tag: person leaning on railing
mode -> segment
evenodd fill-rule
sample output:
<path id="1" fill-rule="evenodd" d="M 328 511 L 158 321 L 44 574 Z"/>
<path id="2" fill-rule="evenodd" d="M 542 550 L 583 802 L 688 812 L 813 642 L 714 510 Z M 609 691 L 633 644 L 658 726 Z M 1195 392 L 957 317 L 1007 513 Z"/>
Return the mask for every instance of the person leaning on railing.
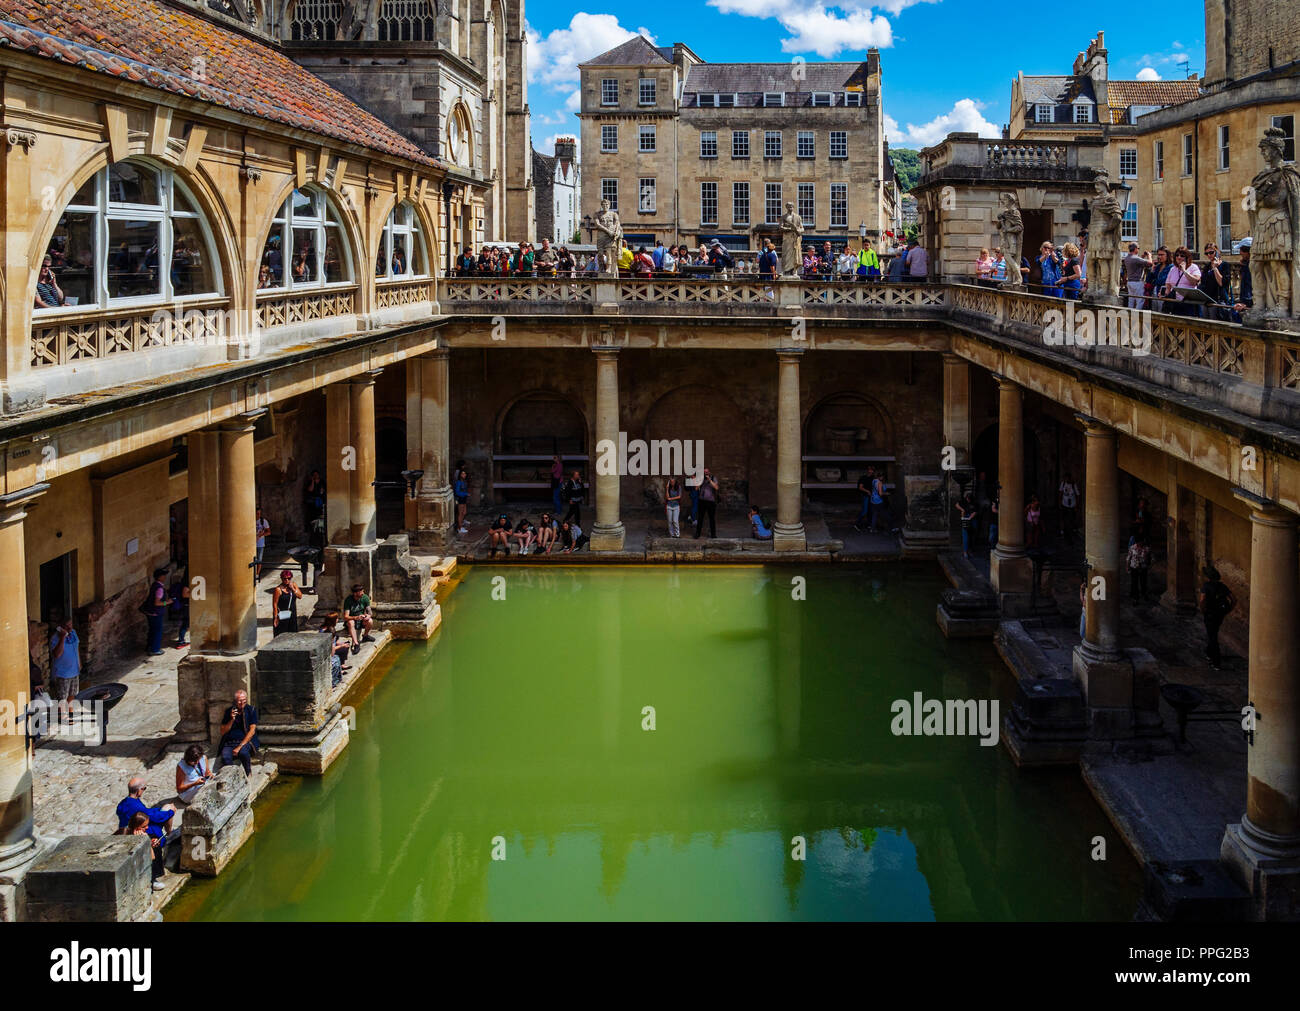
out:
<path id="1" fill-rule="evenodd" d="M 880 257 L 873 245 L 864 242 L 863 246 L 856 256 L 856 273 L 861 280 L 868 281 L 875 281 L 880 279 L 881 275 Z"/>
<path id="2" fill-rule="evenodd" d="M 757 263 L 760 278 L 769 281 L 774 280 L 779 270 L 779 257 L 771 240 L 764 240 L 762 250 L 759 254 Z"/>
<path id="3" fill-rule="evenodd" d="M 1082 285 L 1082 269 L 1079 246 L 1067 241 L 1063 248 L 1064 258 L 1061 265 L 1060 286 L 1063 297 L 1069 300 L 1078 300 Z"/>
<path id="4" fill-rule="evenodd" d="M 1040 255 L 1037 260 L 1041 273 L 1040 283 L 1045 294 L 1051 297 L 1060 298 L 1064 294 L 1060 285 L 1062 269 L 1062 262 L 1053 245 L 1050 241 L 1045 241 L 1040 248 Z"/>

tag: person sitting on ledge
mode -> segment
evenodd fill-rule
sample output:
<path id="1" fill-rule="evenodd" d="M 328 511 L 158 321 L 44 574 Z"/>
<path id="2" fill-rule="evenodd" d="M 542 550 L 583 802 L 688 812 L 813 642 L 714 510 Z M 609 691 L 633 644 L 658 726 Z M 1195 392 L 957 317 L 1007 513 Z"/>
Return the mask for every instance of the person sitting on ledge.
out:
<path id="1" fill-rule="evenodd" d="M 564 545 L 561 553 L 571 553 L 582 548 L 589 543 L 589 537 L 583 533 L 581 528 L 577 523 L 565 521 L 561 526 L 560 536 Z"/>
<path id="2" fill-rule="evenodd" d="M 536 529 L 527 518 L 523 517 L 516 526 L 510 538 L 520 543 L 520 555 L 526 555 L 536 535 Z"/>
<path id="3" fill-rule="evenodd" d="M 170 804 L 159 808 L 148 808 L 143 801 L 143 793 L 147 787 L 144 778 L 138 776 L 130 779 L 128 783 L 128 795 L 117 806 L 116 811 L 119 823 L 118 834 L 126 834 L 128 823 L 133 815 L 140 814 L 148 820 L 147 834 L 161 841 L 165 839 L 171 830 L 175 809 Z"/>
<path id="4" fill-rule="evenodd" d="M 361 642 L 373 642 L 374 638 L 370 634 L 373 624 L 371 612 L 371 601 L 361 584 L 357 583 L 352 586 L 350 595 L 344 600 L 344 620 L 351 644 L 353 653 L 359 652 Z M 362 634 L 358 638 L 357 629 L 360 625 Z"/>
<path id="5" fill-rule="evenodd" d="M 509 542 L 512 531 L 511 524 L 507 514 L 501 513 L 489 528 L 490 542 L 490 558 L 495 556 L 498 548 L 503 550 L 508 557 L 510 552 Z"/>
<path id="6" fill-rule="evenodd" d="M 166 887 L 162 880 L 165 872 L 163 849 L 163 843 L 156 837 L 149 835 L 149 819 L 145 814 L 137 812 L 131 816 L 122 834 L 133 835 L 146 835 L 149 839 L 151 850 L 151 864 L 152 890 L 161 891 Z"/>
<path id="7" fill-rule="evenodd" d="M 179 801 L 190 804 L 204 783 L 215 776 L 205 755 L 203 745 L 195 743 L 189 746 L 176 767 L 176 787 Z"/>
<path id="8" fill-rule="evenodd" d="M 348 658 L 350 651 L 350 643 L 346 641 L 340 642 L 340 635 L 338 629 L 338 612 L 330 611 L 324 618 L 320 627 L 320 631 L 331 636 L 331 687 L 337 686 L 341 682 L 344 669 L 344 661 Z"/>
<path id="9" fill-rule="evenodd" d="M 550 554 L 557 537 L 558 524 L 549 512 L 543 512 L 537 528 L 537 546 L 536 553 Z"/>
<path id="10" fill-rule="evenodd" d="M 235 692 L 234 704 L 227 709 L 220 728 L 221 737 L 220 752 L 223 766 L 232 764 L 237 760 L 243 765 L 246 776 L 251 775 L 251 756 L 261 746 L 256 734 L 258 718 L 257 710 L 248 703 L 248 695 L 242 688 Z"/>
<path id="11" fill-rule="evenodd" d="M 769 540 L 773 538 L 773 529 L 755 506 L 750 505 L 748 510 L 752 536 L 759 540 Z"/>

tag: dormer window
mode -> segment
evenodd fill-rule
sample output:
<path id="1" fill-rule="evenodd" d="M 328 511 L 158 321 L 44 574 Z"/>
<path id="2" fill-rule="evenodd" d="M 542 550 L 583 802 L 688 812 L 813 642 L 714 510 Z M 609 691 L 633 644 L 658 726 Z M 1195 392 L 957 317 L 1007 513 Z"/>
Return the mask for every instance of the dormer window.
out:
<path id="1" fill-rule="evenodd" d="M 1074 115 L 1073 122 L 1077 124 L 1092 123 L 1091 105 L 1084 103 L 1076 103 L 1074 106 Z"/>
<path id="2" fill-rule="evenodd" d="M 702 93 L 698 95 L 698 105 L 702 108 L 730 108 L 735 106 L 735 94 L 729 93 Z"/>
<path id="3" fill-rule="evenodd" d="M 763 103 L 764 107 L 784 107 L 784 92 L 766 92 L 763 97 Z"/>
<path id="4" fill-rule="evenodd" d="M 843 92 L 843 106 L 862 106 L 862 92 Z"/>
<path id="5" fill-rule="evenodd" d="M 1037 123 L 1053 123 L 1052 105 L 1044 103 L 1039 103 L 1034 106 L 1034 121 Z"/>
<path id="6" fill-rule="evenodd" d="M 829 92 L 812 92 L 812 105 L 815 107 L 829 107 L 833 105 L 833 93 Z"/>

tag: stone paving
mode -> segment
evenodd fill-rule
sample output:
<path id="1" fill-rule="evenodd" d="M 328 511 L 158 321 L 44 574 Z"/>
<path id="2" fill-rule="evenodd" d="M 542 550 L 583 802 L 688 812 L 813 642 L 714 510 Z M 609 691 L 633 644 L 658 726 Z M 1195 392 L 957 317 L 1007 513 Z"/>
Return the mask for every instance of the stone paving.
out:
<path id="1" fill-rule="evenodd" d="M 96 735 L 89 741 L 69 733 L 49 734 L 36 745 L 33 766 L 33 786 L 36 836 L 50 847 L 67 835 L 110 834 L 117 829 L 116 806 L 125 795 L 128 779 L 142 775 L 146 781 L 145 802 L 151 806 L 171 804 L 179 808 L 175 788 L 175 768 L 187 745 L 172 741 L 179 718 L 176 666 L 189 650 L 173 648 L 177 627 L 170 622 L 164 636 L 164 655 L 155 658 L 143 655 L 118 661 L 94 683 L 119 682 L 129 686 L 126 696 L 110 713 L 106 745 L 100 746 Z M 297 566 L 267 563 L 257 592 L 258 646 L 272 640 L 270 590 L 274 588 L 281 568 L 290 567 L 298 578 Z M 387 633 L 380 633 L 349 660 L 349 668 L 332 698 L 341 697 L 388 641 Z M 276 775 L 274 761 L 254 765 L 252 792 L 256 798 Z M 188 876 L 168 873 L 168 889 L 155 895 L 155 908 L 162 908 Z M 308 614 L 315 598 L 305 593 L 302 611 Z M 179 816 L 172 827 L 180 829 Z"/>

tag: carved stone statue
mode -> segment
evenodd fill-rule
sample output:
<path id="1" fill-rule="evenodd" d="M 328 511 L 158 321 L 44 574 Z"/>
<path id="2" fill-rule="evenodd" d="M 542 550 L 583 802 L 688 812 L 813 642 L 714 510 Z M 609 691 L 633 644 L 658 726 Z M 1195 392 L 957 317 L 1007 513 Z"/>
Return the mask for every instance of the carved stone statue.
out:
<path id="1" fill-rule="evenodd" d="M 1023 222 L 1016 196 L 1008 191 L 999 195 L 1000 211 L 997 218 L 997 225 L 1000 236 L 1000 243 L 1006 265 L 1006 279 L 1002 287 L 1009 288 L 1022 288 L 1022 275 L 1020 269 L 1022 252 L 1023 230 Z"/>
<path id="2" fill-rule="evenodd" d="M 602 199 L 599 212 L 594 216 L 593 223 L 598 257 L 604 257 L 604 273 L 609 276 L 618 277 L 618 261 L 622 248 L 623 233 L 619 216 L 616 212 L 610 209 L 609 199 Z"/>
<path id="3" fill-rule="evenodd" d="M 1111 191 L 1108 173 L 1099 169 L 1095 178 L 1096 194 L 1092 201 L 1089 234 L 1087 246 L 1087 296 L 1089 300 L 1101 300 L 1118 297 L 1121 261 L 1120 235 L 1123 211 L 1122 205 Z"/>
<path id="4" fill-rule="evenodd" d="M 783 276 L 798 276 L 802 266 L 802 236 L 804 232 L 804 225 L 792 202 L 786 201 L 785 212 L 781 220 L 782 243 L 781 250 L 781 270 Z"/>
<path id="5" fill-rule="evenodd" d="M 1258 145 L 1267 167 L 1253 179 L 1248 195 L 1249 219 L 1252 239 L 1251 256 L 1254 306 L 1245 321 L 1260 326 L 1269 321 L 1300 319 L 1300 173 L 1295 166 L 1283 164 L 1284 134 L 1280 128 L 1269 127 Z"/>

